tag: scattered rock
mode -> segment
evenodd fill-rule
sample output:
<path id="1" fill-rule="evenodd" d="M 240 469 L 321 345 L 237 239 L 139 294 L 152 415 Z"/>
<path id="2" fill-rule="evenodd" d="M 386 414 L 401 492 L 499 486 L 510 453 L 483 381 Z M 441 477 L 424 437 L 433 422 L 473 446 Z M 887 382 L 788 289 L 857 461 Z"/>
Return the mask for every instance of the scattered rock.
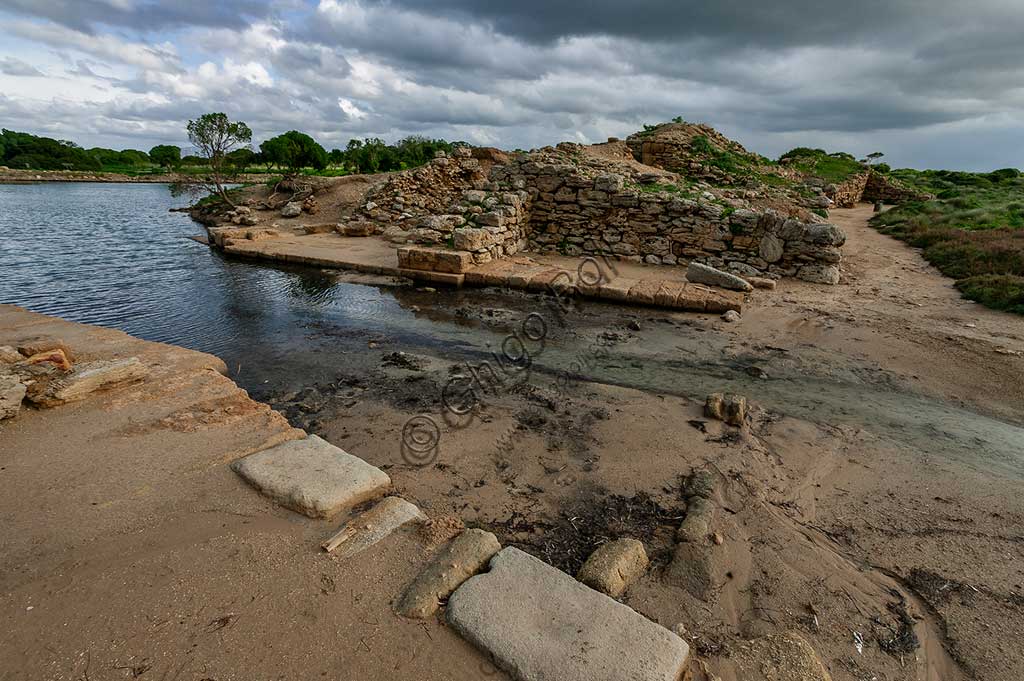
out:
<path id="1" fill-rule="evenodd" d="M 830 285 L 835 285 L 839 283 L 840 279 L 840 271 L 838 266 L 832 265 L 806 265 L 801 267 L 797 274 L 797 278 L 813 283 L 818 283 Z"/>
<path id="2" fill-rule="evenodd" d="M 13 347 L 7 346 L 0 346 L 0 364 L 10 364 L 21 361 L 25 358 L 21 353 L 17 352 Z"/>
<path id="3" fill-rule="evenodd" d="M 494 534 L 478 529 L 470 529 L 463 532 L 439 552 L 409 586 L 396 607 L 396 612 L 400 615 L 412 618 L 426 618 L 432 615 L 440 608 L 441 602 L 445 600 L 465 581 L 482 570 L 501 547 Z"/>
<path id="4" fill-rule="evenodd" d="M 124 359 L 87 362 L 79 364 L 71 371 L 59 376 L 53 377 L 46 385 L 44 390 L 38 391 L 33 390 L 29 392 L 29 400 L 38 405 L 49 407 L 83 399 L 94 392 L 137 381 L 148 375 L 148 368 L 134 357 Z"/>
<path id="5" fill-rule="evenodd" d="M 690 658 L 689 646 L 679 637 L 620 603 L 578 582 L 568 575 L 511 546 L 502 550 L 491 559 L 489 572 L 471 578 L 456 590 L 447 604 L 447 620 L 457 632 L 490 655 L 496 664 L 520 681 L 619 681 L 623 679 L 643 679 L 647 681 L 677 681 L 687 668 Z"/>
<path id="6" fill-rule="evenodd" d="M 774 290 L 777 286 L 777 282 L 772 279 L 762 277 L 746 276 L 745 278 L 754 288 L 770 290 Z"/>
<path id="7" fill-rule="evenodd" d="M 26 386 L 18 377 L 11 374 L 0 374 L 0 420 L 12 418 L 19 412 L 22 402 L 26 395 Z"/>
<path id="8" fill-rule="evenodd" d="M 640 323 L 636 320 L 631 320 L 626 326 L 631 330 L 636 331 L 640 331 L 641 327 Z"/>
<path id="9" fill-rule="evenodd" d="M 733 647 L 731 657 L 735 661 L 740 679 L 745 677 L 770 679 L 774 681 L 831 681 L 832 677 L 811 646 L 802 636 L 795 632 L 789 632 L 782 634 L 771 634 Z"/>
<path id="10" fill-rule="evenodd" d="M 70 348 L 61 340 L 57 338 L 48 336 L 38 336 L 24 341 L 19 344 L 17 348 L 18 352 L 25 357 L 30 357 L 46 351 L 55 350 L 62 350 L 67 358 L 73 362 L 74 356 Z"/>
<path id="11" fill-rule="evenodd" d="M 324 550 L 340 558 L 351 557 L 374 545 L 404 525 L 414 521 L 425 521 L 426 517 L 417 506 L 401 498 L 391 496 L 382 500 L 371 508 L 345 524 L 340 530 L 321 545 Z"/>
<path id="12" fill-rule="evenodd" d="M 711 499 L 713 496 L 716 479 L 714 475 L 711 471 L 704 469 L 699 469 L 692 472 L 684 481 L 682 490 L 684 498 L 691 499 L 695 497 L 699 497 L 705 499 Z"/>
<path id="13" fill-rule="evenodd" d="M 729 310 L 721 315 L 721 319 L 727 322 L 731 323 L 740 321 L 741 315 L 737 311 L 733 310 Z"/>
<path id="14" fill-rule="evenodd" d="M 688 505 L 686 516 L 677 531 L 676 536 L 677 540 L 681 542 L 703 543 L 710 536 L 715 507 L 714 503 L 707 499 L 696 496 Z"/>
<path id="15" fill-rule="evenodd" d="M 745 397 L 737 395 L 725 395 L 721 393 L 713 393 L 707 397 L 704 409 L 705 416 L 719 420 L 735 426 L 742 426 L 746 419 L 747 401 Z"/>
<path id="16" fill-rule="evenodd" d="M 290 202 L 284 206 L 281 211 L 281 217 L 286 218 L 295 218 L 302 214 L 303 204 L 299 202 Z"/>
<path id="17" fill-rule="evenodd" d="M 686 274 L 687 280 L 692 283 L 698 283 L 733 290 L 746 292 L 753 290 L 753 286 L 743 278 L 696 262 L 691 262 L 688 266 Z"/>
<path id="18" fill-rule="evenodd" d="M 231 464 L 233 470 L 262 493 L 286 507 L 313 518 L 331 517 L 342 510 L 382 495 L 392 483 L 389 476 L 379 469 L 314 435 L 304 439 L 289 441 L 271 448 L 254 453 Z"/>
<path id="19" fill-rule="evenodd" d="M 45 364 L 44 363 L 50 364 L 64 371 L 71 371 L 72 365 L 63 350 L 56 349 L 33 355 L 24 360 L 27 365 Z"/>
<path id="20" fill-rule="evenodd" d="M 592 553 L 578 573 L 577 578 L 585 584 L 614 598 L 621 596 L 632 582 L 643 575 L 649 565 L 649 561 L 642 542 L 634 539 L 619 539 L 604 544 Z"/>

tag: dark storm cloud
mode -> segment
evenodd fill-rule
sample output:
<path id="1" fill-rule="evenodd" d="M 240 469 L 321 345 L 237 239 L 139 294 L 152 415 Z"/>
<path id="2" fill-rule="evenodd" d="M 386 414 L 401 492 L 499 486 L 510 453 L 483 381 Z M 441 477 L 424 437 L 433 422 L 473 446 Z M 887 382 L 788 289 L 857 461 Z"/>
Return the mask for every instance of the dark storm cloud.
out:
<path id="1" fill-rule="evenodd" d="M 977 0 L 971 4 L 949 0 L 792 0 L 782 1 L 753 0 L 588 0 L 584 3 L 562 0 L 519 0 L 515 2 L 479 2 L 475 0 L 369 0 L 367 6 L 400 7 L 430 16 L 448 16 L 461 21 L 482 21 L 494 26 L 498 32 L 533 42 L 546 42 L 569 36 L 606 35 L 649 41 L 674 41 L 708 37 L 739 46 L 788 47 L 880 39 L 895 33 L 914 34 L 923 30 L 944 28 L 959 30 L 976 24 L 991 25 L 994 19 L 1013 21 L 1020 28 L 1022 18 L 1019 4 L 1010 0 Z"/>
<path id="2" fill-rule="evenodd" d="M 63 26 L 90 34 L 102 25 L 129 28 L 140 31 L 154 31 L 191 26 L 243 28 L 249 20 L 268 16 L 272 12 L 272 0 L 175 0 L 171 2 L 159 0 L 0 0 L 0 10 L 48 20 Z"/>
<path id="3" fill-rule="evenodd" d="M 1012 158 L 1024 139 L 1024 11 L 1021 0 L 775 0 L 593 0 L 589 2 L 425 0 L 0 0 L 9 31 L 23 46 L 0 51 L 0 77 L 19 93 L 0 97 L 0 121 L 36 120 L 70 138 L 76 126 L 95 134 L 175 143 L 184 122 L 215 106 L 251 124 L 258 139 L 293 128 L 309 132 L 329 145 L 343 146 L 350 136 L 400 137 L 415 132 L 513 148 L 539 146 L 567 139 L 594 141 L 677 116 L 722 127 L 753 150 L 773 154 L 804 143 L 863 154 L 883 147 L 895 164 L 934 160 L 942 155 L 972 164 L 1023 165 Z M 76 98 L 65 98 L 57 83 L 44 96 L 32 89 L 25 67 L 84 84 Z M 35 56 L 23 43 L 64 51 L 64 68 Z M 969 140 L 973 134 L 986 149 L 941 144 L 941 139 Z M 92 102 L 81 91 L 91 90 L 104 96 Z"/>

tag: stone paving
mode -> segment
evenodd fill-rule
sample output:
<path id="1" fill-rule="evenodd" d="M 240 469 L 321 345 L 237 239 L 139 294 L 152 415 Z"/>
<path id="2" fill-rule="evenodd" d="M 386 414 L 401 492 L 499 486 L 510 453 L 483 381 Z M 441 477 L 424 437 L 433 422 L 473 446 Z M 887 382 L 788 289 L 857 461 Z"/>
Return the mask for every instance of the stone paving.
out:
<path id="1" fill-rule="evenodd" d="M 720 313 L 730 310 L 741 312 L 743 303 L 743 293 L 685 281 L 683 269 L 673 267 L 639 266 L 624 262 L 602 262 L 596 259 L 516 256 L 479 265 L 466 263 L 461 267 L 444 267 L 422 258 L 402 256 L 403 252 L 427 252 L 442 249 L 406 248 L 396 250 L 395 246 L 377 238 L 344 237 L 334 234 L 309 234 L 260 239 L 228 238 L 222 240 L 224 251 L 232 255 L 328 268 L 348 269 L 371 274 L 407 277 L 420 282 L 458 287 L 465 286 L 491 286 L 588 298 L 612 302 L 698 312 Z M 455 255 L 459 251 L 444 251 Z"/>

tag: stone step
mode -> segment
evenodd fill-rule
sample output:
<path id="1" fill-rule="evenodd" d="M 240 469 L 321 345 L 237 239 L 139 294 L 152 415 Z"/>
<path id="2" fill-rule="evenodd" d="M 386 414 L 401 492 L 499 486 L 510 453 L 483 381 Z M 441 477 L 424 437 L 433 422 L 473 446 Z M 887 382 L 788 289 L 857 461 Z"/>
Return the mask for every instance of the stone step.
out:
<path id="1" fill-rule="evenodd" d="M 310 435 L 306 439 L 289 441 L 244 457 L 231 464 L 232 469 L 260 492 L 286 507 L 313 518 L 329 518 L 341 511 L 384 494 L 391 485 L 390 477 L 381 470 L 314 435 Z"/>
<path id="2" fill-rule="evenodd" d="M 521 681 L 620 681 L 624 679 L 642 679 L 646 681 L 678 681 L 689 664 L 689 646 L 674 633 L 652 622 L 626 606 L 578 582 L 568 575 L 513 547 L 502 550 L 491 559 L 489 572 L 471 578 L 456 590 L 447 604 L 447 620 L 458 633 L 491 656 L 496 664 Z"/>

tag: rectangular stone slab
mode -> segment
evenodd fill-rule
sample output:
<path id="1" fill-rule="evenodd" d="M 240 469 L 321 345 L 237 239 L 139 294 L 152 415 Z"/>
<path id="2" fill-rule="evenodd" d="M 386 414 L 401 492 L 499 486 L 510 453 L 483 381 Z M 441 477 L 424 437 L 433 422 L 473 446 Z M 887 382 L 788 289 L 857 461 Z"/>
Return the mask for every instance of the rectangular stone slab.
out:
<path id="1" fill-rule="evenodd" d="M 301 440 L 293 440 L 255 453 L 231 463 L 232 469 L 260 492 L 288 508 L 313 518 L 329 518 L 341 511 L 384 494 L 391 485 L 390 477 L 381 470 L 314 435 Z"/>
<path id="2" fill-rule="evenodd" d="M 492 557 L 489 572 L 471 578 L 455 591 L 447 604 L 447 621 L 465 638 L 491 655 L 496 664 L 521 681 L 620 681 L 624 679 L 642 679 L 646 681 L 678 681 L 689 661 L 689 646 L 672 632 L 652 622 L 626 606 L 578 582 L 570 576 L 515 548 L 509 546 Z"/>

